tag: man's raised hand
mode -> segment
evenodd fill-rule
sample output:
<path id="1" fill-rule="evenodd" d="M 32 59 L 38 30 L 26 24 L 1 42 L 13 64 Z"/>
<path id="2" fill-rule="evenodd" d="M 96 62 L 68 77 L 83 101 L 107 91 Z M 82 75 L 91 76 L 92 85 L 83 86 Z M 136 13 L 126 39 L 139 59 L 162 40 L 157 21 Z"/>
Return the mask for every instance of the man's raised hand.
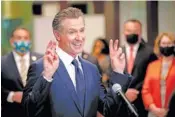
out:
<path id="1" fill-rule="evenodd" d="M 47 46 L 46 53 L 45 51 L 43 63 L 44 65 L 44 69 L 43 73 L 44 77 L 48 79 L 48 80 L 51 79 L 57 69 L 59 65 L 59 60 L 58 56 L 56 52 L 56 42 L 51 40 Z"/>
<path id="2" fill-rule="evenodd" d="M 125 64 L 125 56 L 123 52 L 122 53 L 122 48 L 118 46 L 119 44 L 118 40 L 113 41 L 111 38 L 109 45 L 110 53 L 111 64 L 113 71 L 120 73 L 122 73 L 122 75 L 125 67 L 126 62 Z"/>

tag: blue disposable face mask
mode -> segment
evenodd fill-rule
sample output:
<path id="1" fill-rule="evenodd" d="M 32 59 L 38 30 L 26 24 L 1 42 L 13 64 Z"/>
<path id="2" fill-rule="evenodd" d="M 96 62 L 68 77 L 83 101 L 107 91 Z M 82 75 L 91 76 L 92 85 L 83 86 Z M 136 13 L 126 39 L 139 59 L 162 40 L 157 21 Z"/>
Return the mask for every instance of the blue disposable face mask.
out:
<path id="1" fill-rule="evenodd" d="M 15 50 L 20 53 L 23 54 L 24 54 L 30 51 L 31 46 L 31 42 L 29 41 L 16 41 L 15 43 L 14 41 Z"/>

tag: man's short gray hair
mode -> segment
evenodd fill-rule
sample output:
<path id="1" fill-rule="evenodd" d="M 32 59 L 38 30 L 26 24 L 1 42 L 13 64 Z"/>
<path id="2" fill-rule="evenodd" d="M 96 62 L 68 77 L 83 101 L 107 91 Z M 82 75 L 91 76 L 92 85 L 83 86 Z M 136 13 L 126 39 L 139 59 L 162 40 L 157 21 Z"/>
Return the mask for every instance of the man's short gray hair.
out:
<path id="1" fill-rule="evenodd" d="M 84 15 L 82 11 L 80 9 L 72 7 L 68 7 L 68 8 L 62 10 L 56 14 L 53 20 L 52 25 L 53 30 L 60 31 L 62 30 L 60 30 L 61 28 L 61 24 L 63 20 L 67 19 L 83 17 Z"/>
<path id="2" fill-rule="evenodd" d="M 137 23 L 141 26 L 139 27 L 142 27 L 142 23 L 137 19 L 130 19 L 126 21 L 125 20 L 124 24 L 129 23 L 127 22 Z"/>

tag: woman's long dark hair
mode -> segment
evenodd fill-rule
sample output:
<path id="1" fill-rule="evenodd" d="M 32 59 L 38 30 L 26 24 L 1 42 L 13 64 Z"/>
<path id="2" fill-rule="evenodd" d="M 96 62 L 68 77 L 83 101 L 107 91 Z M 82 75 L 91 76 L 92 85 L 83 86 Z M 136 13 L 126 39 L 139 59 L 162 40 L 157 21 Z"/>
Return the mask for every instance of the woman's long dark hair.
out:
<path id="1" fill-rule="evenodd" d="M 103 38 L 99 38 L 97 41 L 99 40 L 100 41 L 104 44 L 104 47 L 101 51 L 102 54 L 104 54 L 108 55 L 109 53 L 109 46 L 107 41 Z"/>

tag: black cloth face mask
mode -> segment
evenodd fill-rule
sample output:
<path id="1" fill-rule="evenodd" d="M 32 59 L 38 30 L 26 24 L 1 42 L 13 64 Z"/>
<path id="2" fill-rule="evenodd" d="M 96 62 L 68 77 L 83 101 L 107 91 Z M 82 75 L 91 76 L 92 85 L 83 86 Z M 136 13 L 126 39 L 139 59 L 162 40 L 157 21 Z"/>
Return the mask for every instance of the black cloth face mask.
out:
<path id="1" fill-rule="evenodd" d="M 130 35 L 126 35 L 126 41 L 130 44 L 136 44 L 138 41 L 138 34 L 128 34 Z"/>
<path id="2" fill-rule="evenodd" d="M 172 47 L 159 47 L 159 49 L 162 55 L 163 55 L 167 57 L 173 55 L 174 51 L 174 46 L 170 46 Z"/>

